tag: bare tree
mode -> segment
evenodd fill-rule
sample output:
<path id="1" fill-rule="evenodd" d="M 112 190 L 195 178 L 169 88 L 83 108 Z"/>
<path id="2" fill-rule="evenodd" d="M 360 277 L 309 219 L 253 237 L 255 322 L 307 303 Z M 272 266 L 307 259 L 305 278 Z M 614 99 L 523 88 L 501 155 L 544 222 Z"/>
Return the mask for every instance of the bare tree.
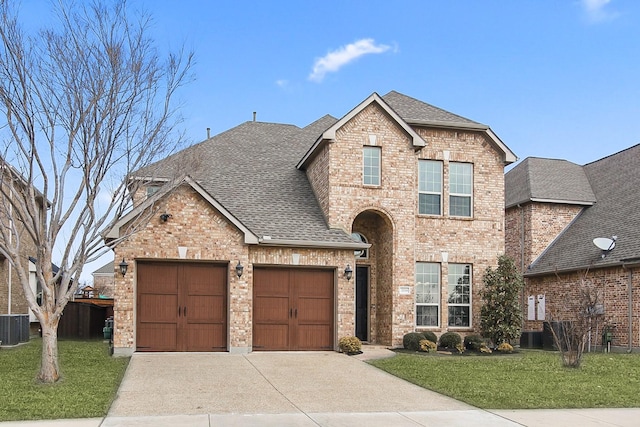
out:
<path id="1" fill-rule="evenodd" d="M 174 149 L 182 139 L 174 133 L 178 119 L 176 108 L 172 101 L 176 90 L 189 80 L 193 55 L 181 50 L 162 59 L 149 36 L 150 17 L 145 14 L 131 15 L 125 0 L 95 1 L 91 4 L 56 1 L 51 27 L 29 35 L 21 27 L 13 1 L 0 0 L 0 140 L 3 147 L 0 217 L 0 254 L 7 258 L 15 271 L 30 307 L 40 323 L 43 337 L 41 368 L 37 377 L 44 382 L 55 382 L 60 376 L 56 328 L 64 308 L 76 290 L 84 264 L 93 261 L 110 249 L 102 241 L 100 231 L 107 228 L 131 206 L 131 196 L 143 182 L 126 178 L 133 172 L 143 168 Z M 35 244 L 36 276 L 42 287 L 42 300 L 40 305 L 29 285 L 29 271 L 20 257 L 27 238 Z M 53 252 L 61 268 L 56 271 L 52 268 Z"/>
<path id="2" fill-rule="evenodd" d="M 602 297 L 598 288 L 587 280 L 588 269 L 579 278 L 578 299 L 574 300 L 566 299 L 564 310 L 570 316 L 560 321 L 551 323 L 551 331 L 555 345 L 559 351 L 564 366 L 577 368 L 581 366 L 582 357 L 588 342 L 594 331 L 598 331 L 603 320 Z"/>

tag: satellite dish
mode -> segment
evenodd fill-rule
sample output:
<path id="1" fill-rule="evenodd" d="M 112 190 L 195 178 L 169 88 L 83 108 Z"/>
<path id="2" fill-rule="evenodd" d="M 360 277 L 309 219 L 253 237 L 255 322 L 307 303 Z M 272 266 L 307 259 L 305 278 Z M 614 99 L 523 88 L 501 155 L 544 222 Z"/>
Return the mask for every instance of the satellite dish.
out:
<path id="1" fill-rule="evenodd" d="M 593 240 L 594 245 L 603 251 L 608 251 L 612 250 L 615 246 L 615 240 L 608 238 L 599 237 L 594 239 Z"/>

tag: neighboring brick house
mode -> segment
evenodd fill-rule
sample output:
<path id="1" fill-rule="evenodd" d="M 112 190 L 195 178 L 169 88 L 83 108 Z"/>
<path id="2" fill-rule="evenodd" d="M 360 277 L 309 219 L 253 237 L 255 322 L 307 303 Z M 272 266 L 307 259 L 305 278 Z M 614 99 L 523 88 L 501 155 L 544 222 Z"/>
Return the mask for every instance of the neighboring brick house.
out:
<path id="1" fill-rule="evenodd" d="M 20 255 L 25 271 L 29 272 L 30 281 L 35 295 L 38 291 L 35 278 L 35 264 L 29 259 L 36 254 L 36 248 L 32 238 L 23 228 L 21 216 L 9 199 L 10 197 L 19 198 L 17 192 L 24 188 L 24 180 L 17 171 L 7 164 L 0 160 L 0 217 L 0 225 L 7 230 L 14 229 L 10 237 L 13 243 L 19 242 L 20 248 Z M 36 318 L 30 310 L 20 282 L 14 269 L 9 260 L 0 251 L 0 315 L 30 315 L 30 322 L 37 322 Z M 0 239 L 4 238 L 0 234 Z"/>
<path id="2" fill-rule="evenodd" d="M 505 175 L 506 237 L 505 252 L 515 259 L 525 278 L 523 302 L 526 331 L 542 331 L 544 319 L 571 320 L 577 314 L 566 309 L 567 302 L 577 300 L 581 284 L 593 286 L 599 291 L 604 310 L 603 321 L 613 326 L 613 346 L 629 349 L 640 347 L 640 295 L 638 291 L 640 283 L 640 201 L 638 197 L 638 184 L 640 180 L 640 144 L 583 166 L 561 160 L 526 158 Z M 604 252 L 593 244 L 595 237 L 612 239 L 614 235 L 617 239 L 612 250 Z M 593 332 L 592 343 L 600 345 L 601 334 Z"/>
<path id="3" fill-rule="evenodd" d="M 364 341 L 393 347 L 401 345 L 403 335 L 413 330 L 457 331 L 463 334 L 478 330 L 482 273 L 504 253 L 504 167 L 517 158 L 488 127 L 393 91 L 382 97 L 374 93 L 339 120 L 328 115 L 303 128 L 284 124 L 247 122 L 175 154 L 136 174 L 136 179 L 148 182 L 147 189 L 134 195 L 135 208 L 105 234 L 106 241 L 116 242 L 115 259 L 128 263 L 127 275 L 115 274 L 115 353 L 128 355 L 134 351 L 183 351 L 334 350 L 340 337 L 356 335 Z M 128 230 L 137 227 L 137 233 L 127 236 Z"/>
<path id="4" fill-rule="evenodd" d="M 111 261 L 96 270 L 92 273 L 93 279 L 93 288 L 97 291 L 99 295 L 106 297 L 112 298 L 114 294 L 114 275 L 115 277 L 114 263 L 115 262 Z"/>

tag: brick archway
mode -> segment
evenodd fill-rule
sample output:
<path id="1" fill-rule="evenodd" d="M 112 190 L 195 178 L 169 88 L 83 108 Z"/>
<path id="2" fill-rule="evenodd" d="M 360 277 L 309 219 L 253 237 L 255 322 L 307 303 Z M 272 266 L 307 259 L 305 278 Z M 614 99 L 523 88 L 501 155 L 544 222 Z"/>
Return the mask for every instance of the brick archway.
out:
<path id="1" fill-rule="evenodd" d="M 393 227 L 392 222 L 386 214 L 375 210 L 366 210 L 356 216 L 352 225 L 352 231 L 365 235 L 371 245 L 366 258 L 356 258 L 356 274 L 367 274 L 367 280 L 356 277 L 356 286 L 366 286 L 366 310 L 364 314 L 367 321 L 366 328 L 369 342 L 386 345 L 392 345 L 393 305 L 393 254 L 394 250 Z"/>

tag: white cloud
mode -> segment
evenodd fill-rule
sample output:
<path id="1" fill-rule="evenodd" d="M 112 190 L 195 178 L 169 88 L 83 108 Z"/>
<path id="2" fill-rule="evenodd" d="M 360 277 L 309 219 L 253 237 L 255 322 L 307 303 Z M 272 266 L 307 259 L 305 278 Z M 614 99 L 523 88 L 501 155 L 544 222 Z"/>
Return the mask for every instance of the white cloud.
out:
<path id="1" fill-rule="evenodd" d="M 588 21 L 592 23 L 596 23 L 606 21 L 610 21 L 618 17 L 619 15 L 618 11 L 611 10 L 608 6 L 612 0 L 581 0 L 581 4 L 586 14 Z"/>
<path id="2" fill-rule="evenodd" d="M 323 57 L 316 59 L 311 73 L 308 78 L 312 81 L 321 82 L 327 73 L 337 71 L 342 67 L 347 64 L 366 54 L 377 54 L 382 53 L 390 49 L 390 46 L 381 44 L 376 45 L 374 39 L 362 39 L 330 52 Z"/>
<path id="3" fill-rule="evenodd" d="M 288 80 L 284 79 L 280 79 L 276 81 L 276 85 L 282 88 L 286 88 L 289 84 Z"/>

